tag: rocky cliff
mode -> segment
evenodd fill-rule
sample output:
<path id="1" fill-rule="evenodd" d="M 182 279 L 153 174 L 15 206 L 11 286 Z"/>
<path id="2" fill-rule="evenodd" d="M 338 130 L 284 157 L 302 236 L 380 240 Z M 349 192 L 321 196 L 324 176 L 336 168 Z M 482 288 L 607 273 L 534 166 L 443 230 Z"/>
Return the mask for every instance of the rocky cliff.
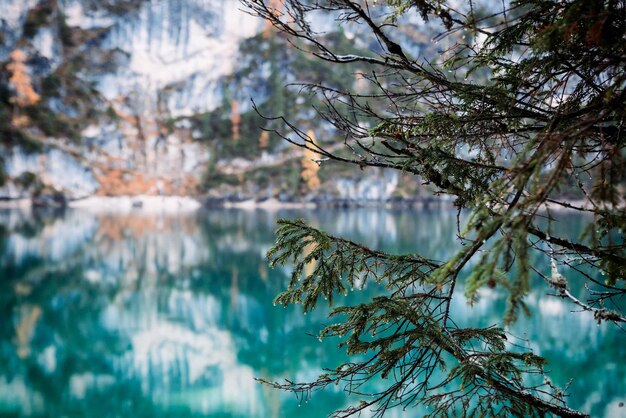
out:
<path id="1" fill-rule="evenodd" d="M 399 175 L 374 171 L 362 173 L 330 165 L 309 168 L 312 184 L 303 173 L 312 158 L 288 146 L 276 136 L 260 129 L 275 129 L 274 122 L 263 119 L 251 107 L 252 98 L 265 113 L 288 115 L 326 143 L 336 141 L 330 128 L 314 112 L 315 99 L 284 88 L 286 83 L 313 80 L 351 88 L 363 83 L 353 69 L 332 69 L 294 49 L 262 21 L 244 12 L 235 0 L 0 0 L 0 199 L 37 198 L 74 200 L 96 195 L 187 195 L 234 199 L 276 197 L 289 200 L 301 197 L 382 200 L 416 194 Z M 330 32 L 334 42 L 348 49 L 368 49 L 351 33 L 345 33 L 331 22 L 320 21 Z"/>

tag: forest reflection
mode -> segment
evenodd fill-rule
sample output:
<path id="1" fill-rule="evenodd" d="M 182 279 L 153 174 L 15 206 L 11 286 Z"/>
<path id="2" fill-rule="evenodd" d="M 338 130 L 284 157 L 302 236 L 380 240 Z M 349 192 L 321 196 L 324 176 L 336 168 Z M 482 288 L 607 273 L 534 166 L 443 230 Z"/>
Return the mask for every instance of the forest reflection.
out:
<path id="1" fill-rule="evenodd" d="M 349 402 L 340 388 L 316 395 L 314 404 L 299 407 L 296 399 L 259 385 L 253 377 L 301 380 L 314 378 L 325 367 L 335 367 L 343 357 L 336 348 L 337 341 L 320 342 L 306 334 L 315 334 L 326 321 L 326 307 L 304 317 L 297 308 L 272 307 L 272 298 L 285 286 L 289 271 L 269 269 L 263 257 L 272 243 L 277 218 L 303 218 L 326 231 L 393 252 L 418 252 L 434 259 L 445 259 L 456 246 L 456 212 L 452 209 L 400 211 L 368 208 L 353 210 L 280 211 L 208 210 L 185 214 L 105 213 L 71 210 L 59 213 L 0 210 L 0 308 L 4 319 L 0 326 L 0 412 L 24 416 L 82 416 L 97 408 L 105 416 L 220 416 L 277 417 L 297 415 L 317 418 Z M 621 332 L 605 324 L 598 330 L 591 317 L 569 313 L 571 307 L 546 295 L 540 283 L 528 302 L 535 315 L 522 319 L 511 331 L 523 330 L 535 349 L 553 362 L 555 383 L 563 385 L 572 377 L 573 404 L 599 416 L 611 416 L 626 388 L 626 368 L 621 361 L 626 353 Z M 486 292 L 472 310 L 461 299 L 454 307 L 456 318 L 473 326 L 499 324 L 506 300 L 498 291 Z M 578 233 L 583 220 L 571 216 L 554 227 L 562 234 Z M 371 287 L 346 297 L 350 304 L 372 295 L 381 289 Z M 586 382 L 592 381 L 600 393 L 588 393 Z"/>

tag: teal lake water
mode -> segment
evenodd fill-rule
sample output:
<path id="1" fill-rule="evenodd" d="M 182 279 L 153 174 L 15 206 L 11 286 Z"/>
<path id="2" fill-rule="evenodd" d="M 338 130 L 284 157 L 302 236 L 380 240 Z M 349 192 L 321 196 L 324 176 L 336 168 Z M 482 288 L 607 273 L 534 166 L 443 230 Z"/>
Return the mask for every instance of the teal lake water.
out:
<path id="1" fill-rule="evenodd" d="M 0 210 L 0 416 L 105 417 L 323 417 L 351 400 L 339 389 L 314 394 L 312 401 L 301 405 L 293 396 L 259 385 L 253 378 L 311 380 L 326 368 L 335 368 L 343 358 L 332 339 L 319 343 L 313 336 L 326 323 L 325 308 L 305 316 L 296 308 L 273 307 L 272 299 L 286 284 L 289 272 L 285 269 L 269 270 L 263 257 L 272 244 L 276 218 L 303 218 L 328 231 L 391 252 L 416 252 L 441 261 L 456 248 L 456 212 L 451 209 L 393 211 L 383 209 L 286 211 L 207 210 L 186 214 L 107 214 L 70 210 L 60 213 Z M 559 386 L 569 383 L 570 405 L 600 417 L 626 417 L 626 408 L 618 406 L 626 400 L 626 333 L 608 323 L 598 327 L 589 314 L 569 312 L 575 308 L 547 294 L 549 290 L 540 281 L 527 301 L 534 315 L 519 320 L 509 331 L 529 341 L 535 352 L 548 358 L 551 379 Z M 505 299 L 498 289 L 486 291 L 474 308 L 466 306 L 461 285 L 452 314 L 459 323 L 478 327 L 501 323 Z M 565 216 L 554 227 L 554 234 L 578 234 L 586 220 L 578 216 Z M 353 300 L 372 295 L 372 288 L 349 296 Z M 422 416 L 420 410 L 390 416 Z"/>

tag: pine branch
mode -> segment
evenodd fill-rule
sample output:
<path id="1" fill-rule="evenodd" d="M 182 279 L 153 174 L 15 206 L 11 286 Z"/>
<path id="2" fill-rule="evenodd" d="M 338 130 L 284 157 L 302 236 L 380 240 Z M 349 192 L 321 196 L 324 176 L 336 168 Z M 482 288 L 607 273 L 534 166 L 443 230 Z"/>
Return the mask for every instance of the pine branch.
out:
<path id="1" fill-rule="evenodd" d="M 417 402 L 433 404 L 441 411 L 457 408 L 466 400 L 475 396 L 490 405 L 501 405 L 519 413 L 532 414 L 538 411 L 557 413 L 562 416 L 586 416 L 562 405 L 547 401 L 522 384 L 522 374 L 540 372 L 545 360 L 530 353 L 522 354 L 505 350 L 506 335 L 502 329 L 493 327 L 484 329 L 450 327 L 447 323 L 452 294 L 433 275 L 441 265 L 414 255 L 393 256 L 341 238 L 334 237 L 306 225 L 301 221 L 280 220 L 275 246 L 267 253 L 272 266 L 294 262 L 294 270 L 287 290 L 274 299 L 279 304 L 301 303 L 305 312 L 314 309 L 321 295 L 331 304 L 337 294 L 347 294 L 347 286 L 361 288 L 370 280 L 386 284 L 392 296 L 376 296 L 369 303 L 335 307 L 329 316 L 343 318 L 340 322 L 328 326 L 320 332 L 319 339 L 335 337 L 343 340 L 339 346 L 344 347 L 349 355 L 371 355 L 366 361 L 344 364 L 323 374 L 315 382 L 299 383 L 288 381 L 284 383 L 261 381 L 273 387 L 294 392 L 302 399 L 308 398 L 311 392 L 341 383 L 349 393 L 361 393 L 365 383 L 379 375 L 384 380 L 393 373 L 394 381 L 387 388 L 366 402 L 338 412 L 336 416 L 349 416 L 371 406 L 381 415 L 390 407 L 401 405 L 405 407 Z M 455 364 L 439 383 L 433 383 L 432 377 L 436 370 L 449 370 L 452 359 Z M 462 395 L 452 388 L 458 385 L 476 387 L 475 391 Z M 482 350 L 477 350 L 473 341 L 480 341 Z M 440 388 L 446 388 L 448 396 L 441 396 Z"/>

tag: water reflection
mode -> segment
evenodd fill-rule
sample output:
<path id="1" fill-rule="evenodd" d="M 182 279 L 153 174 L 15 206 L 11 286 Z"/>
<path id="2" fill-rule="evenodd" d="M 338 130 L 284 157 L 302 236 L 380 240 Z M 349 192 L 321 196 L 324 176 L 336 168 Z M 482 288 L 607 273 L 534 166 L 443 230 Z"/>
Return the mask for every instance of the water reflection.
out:
<path id="1" fill-rule="evenodd" d="M 0 211 L 0 308 L 3 320 L 0 324 L 0 412 L 24 416 L 238 416 L 247 417 L 322 416 L 348 402 L 340 390 L 317 395 L 312 404 L 299 407 L 293 398 L 257 384 L 252 377 L 313 379 L 323 367 L 334 367 L 341 357 L 330 340 L 320 343 L 305 334 L 315 333 L 325 321 L 324 308 L 307 317 L 293 309 L 273 308 L 271 299 L 286 283 L 288 271 L 268 269 L 263 257 L 272 242 L 277 217 L 304 218 L 328 231 L 395 252 L 418 251 L 434 259 L 444 259 L 455 246 L 456 214 L 453 210 L 392 211 L 379 209 L 356 210 L 290 211 L 277 212 L 228 210 L 203 211 L 185 215 L 132 213 L 121 215 L 70 210 L 63 213 Z M 552 359 L 556 383 L 563 384 L 573 377 L 571 405 L 581 407 L 597 416 L 613 416 L 626 388 L 624 335 L 608 325 L 598 329 L 589 316 L 572 314 L 561 301 L 543 296 L 545 288 L 532 294 L 529 303 L 537 315 L 520 320 L 513 332 L 527 333 L 536 350 Z M 499 323 L 504 307 L 504 299 L 498 292 L 486 292 L 472 311 L 460 298 L 454 308 L 456 317 L 474 326 Z M 568 233 L 580 228 L 581 219 L 571 218 L 555 227 Z"/>

